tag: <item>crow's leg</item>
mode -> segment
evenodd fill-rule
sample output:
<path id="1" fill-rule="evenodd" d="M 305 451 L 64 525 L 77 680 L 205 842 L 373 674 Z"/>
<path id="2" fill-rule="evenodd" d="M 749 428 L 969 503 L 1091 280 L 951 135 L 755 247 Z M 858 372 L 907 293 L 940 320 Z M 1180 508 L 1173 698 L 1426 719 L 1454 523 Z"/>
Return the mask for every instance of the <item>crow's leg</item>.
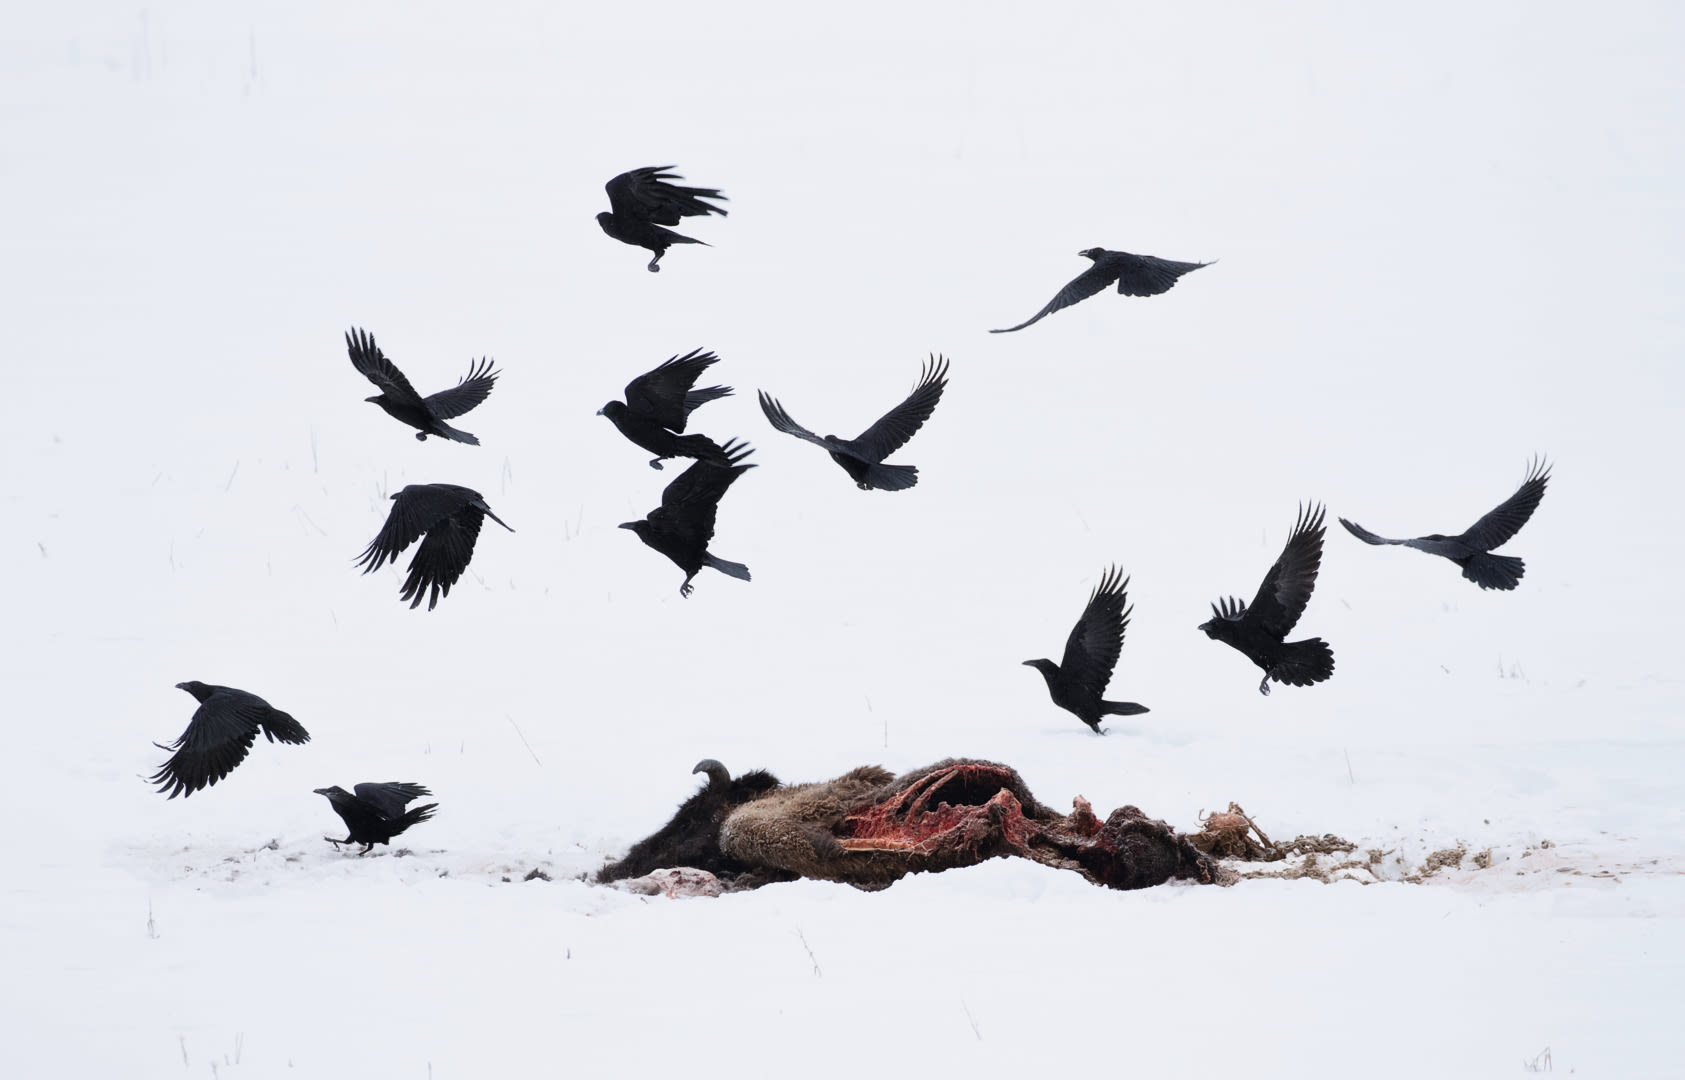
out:
<path id="1" fill-rule="evenodd" d="M 662 458 L 657 458 L 650 461 L 649 464 L 652 469 L 659 471 L 663 469 L 661 462 Z"/>
<path id="2" fill-rule="evenodd" d="M 680 589 L 681 597 L 688 598 L 692 593 L 694 589 L 690 579 L 695 575 L 687 576 L 685 583 L 682 583 Z"/>
<path id="3" fill-rule="evenodd" d="M 425 432 L 419 432 L 414 436 L 418 441 L 425 442 L 427 435 Z"/>
<path id="4" fill-rule="evenodd" d="M 1261 681 L 1259 688 L 1261 694 L 1268 696 L 1271 692 L 1268 684 L 1269 680 L 1269 676 L 1267 673 Z"/>
<path id="5" fill-rule="evenodd" d="M 348 837 L 344 840 L 337 840 L 327 837 L 322 838 L 332 844 L 337 848 L 343 844 L 352 843 L 351 839 Z"/>
<path id="6" fill-rule="evenodd" d="M 358 853 L 361 856 L 368 854 L 372 849 L 375 843 L 371 842 L 367 842 L 364 847 L 363 850 Z"/>
<path id="7" fill-rule="evenodd" d="M 657 250 L 646 268 L 651 272 L 659 272 L 658 262 L 664 253 L 664 250 Z"/>

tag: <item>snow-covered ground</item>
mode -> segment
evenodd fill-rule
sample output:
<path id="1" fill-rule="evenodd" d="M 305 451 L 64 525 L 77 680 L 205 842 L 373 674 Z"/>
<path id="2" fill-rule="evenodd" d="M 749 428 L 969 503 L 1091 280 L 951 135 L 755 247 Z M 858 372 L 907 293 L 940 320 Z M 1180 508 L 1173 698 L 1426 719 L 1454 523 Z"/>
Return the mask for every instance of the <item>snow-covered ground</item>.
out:
<path id="1" fill-rule="evenodd" d="M 1685 1072 L 1685 679 L 1679 473 L 1685 441 L 1683 15 L 1671 5 L 850 4 L 823 16 L 789 6 L 87 3 L 15 12 L 0 48 L 5 310 L 6 858 L 0 885 L 0 1072 L 7 1076 L 459 1077 L 660 1073 L 1082 1075 L 1661 1076 Z M 900 771 L 956 754 L 1007 761 L 1048 804 L 1136 805 L 1183 828 L 1236 800 L 1275 838 L 1331 832 L 1383 852 L 1381 885 L 1274 880 L 1117 893 L 1018 859 L 904 881 L 876 895 L 810 881 L 707 901 L 635 897 L 578 880 L 668 819 L 704 756 L 803 782 L 872 762 Z M 750 585 L 706 571 L 681 601 L 678 570 L 625 531 L 670 481 L 594 412 L 636 373 L 700 345 L 738 394 L 696 414 L 700 431 L 751 439 L 758 464 L 725 498 L 714 551 L 753 568 Z M 1194 629 L 1220 595 L 1250 597 L 1307 499 L 1331 508 L 1322 577 L 1299 629 L 1332 642 L 1339 666 L 1328 684 L 1258 695 L 1256 668 Z M 518 532 L 487 529 L 463 583 L 430 614 L 398 603 L 403 564 L 364 578 L 351 565 L 407 482 L 469 484 Z M 193 712 L 183 679 L 247 687 L 309 727 L 307 747 L 262 744 L 224 784 L 169 802 L 143 782 Z M 1111 695 L 1151 705 L 1098 738 L 1053 705 L 1025 658 L 1055 656 L 1095 580 L 1115 560 L 1136 608 Z M 853 435 L 907 392 L 929 352 L 952 358 L 951 388 L 899 460 L 922 470 L 912 492 L 861 493 L 818 450 L 772 431 L 753 401 L 766 388 L 813 429 Z M 1528 562 L 1517 592 L 1481 593 L 1440 559 L 1352 540 L 1335 514 L 1390 536 L 1460 530 L 1513 491 L 1535 451 L 1557 466 L 1539 512 L 1504 551 Z M 664 163 L 732 200 L 654 275 L 594 223 L 611 174 Z M 462 425 L 485 445 L 423 444 L 371 406 L 341 338 L 362 325 L 426 393 L 492 356 L 505 376 Z M 366 859 L 323 843 L 343 826 L 312 788 L 373 779 L 428 784 L 439 816 Z M 1082 268 L 1092 245 L 1216 263 L 1148 301 L 1105 294 L 1005 337 Z M 1463 846 L 1464 864 L 1411 885 L 1433 852 Z"/>

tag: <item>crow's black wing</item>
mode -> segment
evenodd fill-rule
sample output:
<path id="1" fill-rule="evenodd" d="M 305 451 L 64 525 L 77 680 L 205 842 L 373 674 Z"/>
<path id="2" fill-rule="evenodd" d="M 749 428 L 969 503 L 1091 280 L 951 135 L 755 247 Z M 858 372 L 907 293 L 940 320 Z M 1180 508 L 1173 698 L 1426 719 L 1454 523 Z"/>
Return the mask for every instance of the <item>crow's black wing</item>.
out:
<path id="1" fill-rule="evenodd" d="M 1459 538 L 1480 550 L 1488 551 L 1505 543 L 1528 521 L 1541 500 L 1550 476 L 1550 466 L 1540 459 L 1535 459 L 1523 484 L 1510 498 L 1485 515 Z"/>
<path id="2" fill-rule="evenodd" d="M 1340 523 L 1355 537 L 1372 545 L 1386 545 L 1405 546 L 1433 554 L 1455 558 L 1467 555 L 1467 547 L 1460 539 L 1427 537 L 1399 539 L 1382 537 L 1344 518 L 1339 518 Z"/>
<path id="3" fill-rule="evenodd" d="M 696 349 L 682 356 L 674 357 L 628 383 L 625 388 L 626 406 L 633 412 L 650 418 L 673 432 L 683 432 L 690 407 L 686 396 L 707 367 L 717 362 L 719 358 L 710 351 Z"/>
<path id="4" fill-rule="evenodd" d="M 356 327 L 345 335 L 349 356 L 355 368 L 384 393 L 386 397 L 395 403 L 419 408 L 423 408 L 423 400 L 400 370 L 381 352 L 372 336 Z"/>
<path id="5" fill-rule="evenodd" d="M 762 411 L 774 428 L 782 432 L 810 442 L 832 452 L 852 452 L 852 444 L 819 436 L 792 419 L 778 401 L 764 391 L 760 391 L 758 396 Z"/>
<path id="6" fill-rule="evenodd" d="M 493 512 L 480 493 L 472 489 L 458 485 L 450 484 L 437 484 L 431 486 L 453 494 L 460 499 L 462 505 L 471 507 L 488 516 L 510 532 L 515 531 Z"/>
<path id="7" fill-rule="evenodd" d="M 440 419 L 450 419 L 469 411 L 484 401 L 491 391 L 500 372 L 491 371 L 491 361 L 483 359 L 477 364 L 471 363 L 470 372 L 455 386 L 428 396 L 424 402 L 434 416 Z"/>
<path id="8" fill-rule="evenodd" d="M 1028 320 L 1013 327 L 989 331 L 993 333 L 1014 332 L 1033 324 L 1049 314 L 1088 298 L 1103 290 L 1117 280 L 1116 271 L 1100 260 L 1064 286 L 1046 306 Z"/>
<path id="9" fill-rule="evenodd" d="M 356 560 L 366 573 L 372 572 L 387 562 L 395 562 L 399 554 L 436 525 L 462 509 L 470 501 L 461 494 L 464 490 L 453 485 L 424 484 L 407 486 L 393 498 L 393 505 L 379 534 Z"/>
<path id="10" fill-rule="evenodd" d="M 855 456 L 874 464 L 879 463 L 906 443 L 928 418 L 939 401 L 946 385 L 948 364 L 945 358 L 932 356 L 923 369 L 920 381 L 906 399 L 882 417 L 858 437 L 847 444 Z"/>
<path id="11" fill-rule="evenodd" d="M 1210 264 L 1195 262 L 1182 262 L 1123 252 L 1109 252 L 1102 263 L 1117 277 L 1118 292 L 1124 295 L 1140 297 L 1162 294 L 1174 286 L 1181 275 Z"/>
<path id="12" fill-rule="evenodd" d="M 430 796 L 431 792 L 425 787 L 414 783 L 402 782 L 371 783 L 356 784 L 354 788 L 356 798 L 368 804 L 390 820 L 401 817 L 407 803 L 419 797 Z"/>
<path id="13" fill-rule="evenodd" d="M 605 185 L 614 216 L 668 226 L 677 226 L 684 216 L 699 216 L 714 213 L 726 216 L 725 210 L 700 200 L 706 199 L 725 200 L 718 190 L 674 185 L 665 181 L 684 179 L 679 175 L 664 171 L 675 167 L 669 166 L 637 168 L 618 175 Z"/>
<path id="14" fill-rule="evenodd" d="M 1410 545 L 1412 541 L 1405 539 L 1397 539 L 1382 537 L 1373 533 L 1357 524 L 1341 517 L 1339 521 L 1353 536 L 1371 545 Z"/>
<path id="15" fill-rule="evenodd" d="M 1126 610 L 1128 579 L 1121 578 L 1120 572 L 1114 565 L 1103 577 L 1092 593 L 1089 601 L 1067 640 L 1060 668 L 1061 677 L 1091 692 L 1097 697 L 1102 697 L 1118 661 L 1129 614 Z"/>
<path id="16" fill-rule="evenodd" d="M 1248 610 L 1245 604 L 1233 596 L 1223 598 L 1212 604 L 1214 615 L 1223 620 L 1233 622 L 1242 620 L 1246 615 Z"/>
<path id="17" fill-rule="evenodd" d="M 464 505 L 458 511 L 429 528 L 412 558 L 399 600 L 410 600 L 412 609 L 418 607 L 425 595 L 431 611 L 442 596 L 446 596 L 468 566 L 485 516 L 483 511 L 471 505 Z"/>
<path id="18" fill-rule="evenodd" d="M 714 534 L 718 504 L 727 489 L 742 473 L 756 466 L 742 463 L 753 449 L 739 441 L 728 441 L 721 449 L 732 465 L 723 466 L 701 459 L 691 465 L 664 489 L 661 506 L 648 515 L 649 522 L 660 530 L 706 546 Z"/>
<path id="19" fill-rule="evenodd" d="M 182 736 L 167 748 L 174 751 L 173 755 L 150 779 L 160 792 L 169 791 L 169 798 L 191 794 L 226 777 L 248 754 L 260 729 L 277 712 L 255 695 L 230 688 L 218 688 L 210 697 L 199 705 Z"/>
<path id="20" fill-rule="evenodd" d="M 1284 637 L 1298 621 L 1312 593 L 1320 565 L 1324 532 L 1324 509 L 1319 506 L 1306 507 L 1301 505 L 1294 531 L 1287 541 L 1281 554 L 1270 569 L 1253 601 L 1242 617 L 1256 621 L 1276 637 Z"/>

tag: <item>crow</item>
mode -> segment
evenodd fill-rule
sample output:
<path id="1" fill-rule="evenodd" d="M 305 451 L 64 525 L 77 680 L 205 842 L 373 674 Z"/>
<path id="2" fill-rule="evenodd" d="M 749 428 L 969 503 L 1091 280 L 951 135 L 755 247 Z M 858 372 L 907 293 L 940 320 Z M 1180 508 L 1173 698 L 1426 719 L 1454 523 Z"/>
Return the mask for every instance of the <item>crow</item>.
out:
<path id="1" fill-rule="evenodd" d="M 395 564 L 398 554 L 426 534 L 410 563 L 400 600 L 410 600 L 412 610 L 419 606 L 429 589 L 428 608 L 432 611 L 441 596 L 446 596 L 468 566 L 484 517 L 488 516 L 511 532 L 515 531 L 493 513 L 481 495 L 472 489 L 450 484 L 411 484 L 390 498 L 395 502 L 381 531 L 355 562 L 368 574 L 390 561 Z"/>
<path id="2" fill-rule="evenodd" d="M 703 434 L 683 435 L 689 414 L 703 403 L 732 395 L 733 387 L 713 386 L 698 390 L 691 389 L 707 367 L 720 360 L 713 352 L 695 349 L 681 357 L 672 358 L 628 383 L 625 388 L 626 402 L 609 401 L 597 414 L 608 418 L 630 441 L 656 455 L 649 465 L 659 471 L 665 458 L 684 457 L 709 460 L 721 465 L 728 465 L 718 444 Z"/>
<path id="3" fill-rule="evenodd" d="M 679 593 L 686 598 L 694 591 L 690 581 L 704 567 L 711 567 L 739 580 L 750 581 L 750 572 L 746 565 L 719 559 L 706 549 L 714 534 L 718 503 L 728 488 L 743 473 L 755 465 L 741 463 L 752 450 L 747 444 L 730 440 L 722 449 L 727 464 L 722 466 L 707 460 L 698 460 L 665 487 L 660 506 L 640 521 L 623 523 L 617 527 L 634 531 L 644 544 L 665 555 L 687 573 Z"/>
<path id="4" fill-rule="evenodd" d="M 650 250 L 655 254 L 646 267 L 651 272 L 659 272 L 659 261 L 668 248 L 675 244 L 706 243 L 660 227 L 678 225 L 685 216 L 727 215 L 727 211 L 702 200 L 725 200 L 718 190 L 673 185 L 666 182 L 684 177 L 663 170 L 674 169 L 674 165 L 638 168 L 615 176 L 605 185 L 612 211 L 599 213 L 596 218 L 604 232 L 616 240 Z"/>
<path id="5" fill-rule="evenodd" d="M 1460 535 L 1451 537 L 1436 533 L 1414 539 L 1390 539 L 1379 536 L 1344 518 L 1339 521 L 1352 535 L 1371 545 L 1402 545 L 1445 557 L 1462 568 L 1462 576 L 1484 589 L 1514 590 L 1524 574 L 1524 562 L 1520 557 L 1493 555 L 1490 551 L 1508 541 L 1528 521 L 1541 500 L 1550 476 L 1550 466 L 1541 459 L 1535 458 L 1522 485 L 1515 493 Z"/>
<path id="6" fill-rule="evenodd" d="M 1306 687 L 1329 678 L 1335 665 L 1330 647 L 1319 637 L 1287 644 L 1285 637 L 1299 619 L 1311 595 L 1319 569 L 1324 533 L 1324 509 L 1318 505 L 1308 510 L 1301 504 L 1298 521 L 1282 552 L 1265 577 L 1249 609 L 1232 596 L 1212 606 L 1215 617 L 1198 627 L 1209 636 L 1240 651 L 1266 672 L 1259 686 L 1261 694 L 1270 694 L 1269 680 Z"/>
<path id="7" fill-rule="evenodd" d="M 411 800 L 432 794 L 429 789 L 413 782 L 357 783 L 352 794 L 337 786 L 314 789 L 314 793 L 327 797 L 333 809 L 347 825 L 349 835 L 344 840 L 324 839 L 336 846 L 355 843 L 365 845 L 358 855 L 366 855 L 376 843 L 385 844 L 412 826 L 431 818 L 438 804 L 430 803 L 406 812 L 405 807 Z"/>
<path id="8" fill-rule="evenodd" d="M 172 745 L 153 744 L 174 754 L 149 780 L 160 793 L 169 790 L 169 798 L 187 796 L 226 777 L 247 756 L 260 729 L 268 740 L 297 745 L 310 741 L 309 733 L 289 714 L 276 709 L 254 694 L 231 687 L 189 681 L 176 684 L 200 703 L 183 734 Z"/>
<path id="9" fill-rule="evenodd" d="M 1061 665 L 1045 658 L 1022 662 L 1040 671 L 1054 703 L 1077 716 L 1099 735 L 1101 718 L 1108 715 L 1134 715 L 1150 711 L 1138 703 L 1108 701 L 1101 699 L 1118 660 L 1132 608 L 1126 608 L 1128 579 L 1120 579 L 1120 573 L 1114 565 L 1100 580 L 1068 638 Z"/>
<path id="10" fill-rule="evenodd" d="M 920 429 L 938 403 L 947 384 L 948 361 L 934 354 L 923 368 L 920 381 L 906 399 L 852 441 L 831 435 L 820 437 L 793 420 L 778 401 L 762 390 L 759 394 L 761 409 L 775 429 L 822 447 L 848 474 L 861 490 L 900 491 L 917 485 L 917 468 L 905 465 L 883 465 L 883 459 L 898 450 Z"/>
<path id="11" fill-rule="evenodd" d="M 993 333 L 1012 332 L 1023 329 L 1052 313 L 1095 295 L 1116 281 L 1119 294 L 1144 297 L 1164 293 L 1174 286 L 1181 275 L 1211 264 L 1207 262 L 1181 262 L 1095 247 L 1080 251 L 1079 255 L 1093 260 L 1095 264 L 1064 286 L 1044 308 L 1028 320 L 1013 327 L 989 331 Z"/>
<path id="12" fill-rule="evenodd" d="M 486 399 L 500 373 L 493 371 L 489 360 L 471 363 L 470 372 L 456 386 L 422 398 L 399 369 L 381 352 L 372 336 L 356 327 L 345 335 L 349 354 L 355 369 L 381 389 L 383 393 L 364 399 L 377 405 L 396 420 L 418 429 L 417 440 L 424 441 L 430 435 L 479 446 L 478 438 L 443 422 L 470 411 Z"/>

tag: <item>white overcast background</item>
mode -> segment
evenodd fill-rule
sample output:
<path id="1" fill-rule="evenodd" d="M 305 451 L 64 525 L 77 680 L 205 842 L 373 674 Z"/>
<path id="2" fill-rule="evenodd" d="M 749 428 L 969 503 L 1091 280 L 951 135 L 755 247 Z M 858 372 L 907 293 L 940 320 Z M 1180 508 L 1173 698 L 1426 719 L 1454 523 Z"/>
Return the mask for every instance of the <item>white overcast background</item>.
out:
<path id="1" fill-rule="evenodd" d="M 12 12 L 0 48 L 6 611 L 0 1029 L 7 1076 L 459 1077 L 665 1073 L 1497 1076 L 1662 1076 L 1685 1066 L 1685 764 L 1680 491 L 1685 347 L 1685 14 L 1667 4 L 1229 4 L 470 5 L 67 2 Z M 1275 838 L 1331 832 L 1380 850 L 1394 879 L 1447 846 L 1493 856 L 1419 885 L 1276 881 L 1117 893 L 1018 859 L 903 881 L 878 894 L 807 881 L 714 900 L 637 898 L 578 880 L 668 819 L 704 756 L 806 782 L 874 762 L 899 771 L 958 754 L 1008 762 L 1045 803 L 1135 804 L 1185 830 L 1234 799 Z M 656 362 L 701 346 L 722 355 L 708 378 L 738 390 L 694 415 L 696 431 L 751 440 L 757 465 L 723 499 L 713 551 L 752 567 L 748 585 L 705 570 L 682 601 L 679 570 L 617 526 L 655 507 L 668 480 L 594 411 Z M 1256 667 L 1195 629 L 1220 595 L 1250 599 L 1306 500 L 1329 505 L 1323 572 L 1297 633 L 1332 643 L 1333 679 L 1260 696 Z M 486 528 L 462 583 L 431 613 L 398 602 L 403 565 L 363 577 L 353 565 L 405 483 L 470 485 L 517 531 Z M 306 747 L 265 744 L 216 787 L 169 802 L 144 783 L 193 712 L 183 679 L 248 688 L 308 727 Z M 1136 609 L 1109 696 L 1151 706 L 1097 736 L 1053 705 L 1025 658 L 1057 657 L 1091 587 L 1116 561 Z M 949 391 L 897 460 L 921 469 L 910 492 L 861 492 L 818 450 L 772 431 L 753 400 L 765 388 L 813 430 L 852 437 L 905 395 L 931 352 L 952 359 Z M 1443 559 L 1355 542 L 1335 515 L 1393 537 L 1460 531 L 1515 490 L 1536 452 L 1556 466 L 1538 513 L 1502 551 L 1527 560 L 1515 593 L 1480 592 Z M 658 275 L 594 223 L 612 174 L 663 164 L 729 197 L 730 217 L 688 221 Z M 456 422 L 483 446 L 422 442 L 371 405 L 342 340 L 365 327 L 424 394 L 454 384 L 483 355 L 504 373 L 488 401 Z M 325 844 L 343 825 L 313 788 L 375 779 L 426 783 L 439 815 L 366 859 Z M 1084 268 L 1091 245 L 1213 264 L 1149 300 L 1104 294 L 1002 337 Z"/>

